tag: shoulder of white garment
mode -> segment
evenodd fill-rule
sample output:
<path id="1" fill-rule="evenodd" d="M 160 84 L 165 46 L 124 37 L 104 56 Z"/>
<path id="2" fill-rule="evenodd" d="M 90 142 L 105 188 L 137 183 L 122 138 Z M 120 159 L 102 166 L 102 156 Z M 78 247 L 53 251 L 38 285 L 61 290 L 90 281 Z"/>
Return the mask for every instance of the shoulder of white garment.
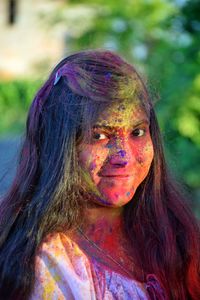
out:
<path id="1" fill-rule="evenodd" d="M 35 265 L 35 279 L 34 290 L 29 300 L 52 300 L 57 299 L 62 300 L 67 299 L 86 300 L 99 300 L 124 299 L 147 300 L 151 299 L 146 289 L 147 285 L 119 274 L 105 267 L 97 261 L 89 259 L 76 242 L 75 242 L 64 233 L 53 233 L 46 237 L 39 248 L 36 256 Z"/>

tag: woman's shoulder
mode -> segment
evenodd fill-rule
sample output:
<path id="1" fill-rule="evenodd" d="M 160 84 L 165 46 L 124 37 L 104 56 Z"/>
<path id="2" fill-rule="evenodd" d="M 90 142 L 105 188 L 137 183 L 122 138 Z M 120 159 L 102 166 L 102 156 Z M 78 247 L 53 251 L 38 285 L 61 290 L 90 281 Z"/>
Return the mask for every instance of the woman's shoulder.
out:
<path id="1" fill-rule="evenodd" d="M 48 234 L 40 245 L 36 258 L 36 275 L 37 281 L 35 291 L 37 291 L 36 295 L 37 297 L 30 299 L 39 299 L 38 294 L 41 290 L 41 294 L 48 296 L 40 299 L 52 299 L 50 295 L 60 295 L 60 299 L 66 299 L 62 297 L 67 295 L 67 299 L 90 299 L 91 295 L 93 295 L 95 300 L 95 290 L 98 291 L 98 295 L 104 294 L 105 292 L 110 295 L 119 294 L 115 286 L 120 286 L 124 294 L 129 293 L 133 294 L 135 298 L 133 299 L 138 299 L 137 292 L 145 299 L 149 299 L 146 293 L 151 295 L 150 299 L 155 299 L 156 296 L 159 299 L 166 299 L 157 279 L 152 276 L 154 275 L 148 277 L 148 282 L 144 285 L 132 279 L 128 279 L 114 272 L 110 272 L 107 268 L 103 268 L 102 265 L 97 264 L 93 261 L 93 267 L 91 267 L 90 261 L 78 245 L 71 234 L 60 232 Z M 99 277 L 105 279 L 104 282 L 97 280 Z M 72 298 L 68 295 L 76 295 L 76 297 Z M 80 290 L 82 294 L 78 294 Z"/>
<path id="2" fill-rule="evenodd" d="M 58 265 L 60 261 L 65 262 L 67 268 L 68 267 L 74 267 L 74 270 L 79 269 L 84 265 L 84 266 L 88 266 L 89 262 L 86 256 L 75 241 L 71 238 L 71 233 L 58 232 L 54 232 L 47 235 L 43 240 L 39 247 L 37 252 L 37 256 L 41 259 L 50 260 L 56 262 Z"/>
<path id="3" fill-rule="evenodd" d="M 61 252 L 63 252 L 67 248 L 69 251 L 72 247 L 74 249 L 78 248 L 77 244 L 72 240 L 71 235 L 70 233 L 58 232 L 54 232 L 49 234 L 42 240 L 42 241 L 38 249 L 38 253 L 40 253 L 44 251 Z"/>
<path id="4" fill-rule="evenodd" d="M 51 233 L 44 238 L 41 243 L 36 254 L 35 267 L 35 285 L 32 298 L 29 299 L 56 299 L 70 299 L 91 299 L 91 293 L 94 294 L 94 291 L 91 287 L 92 277 L 88 260 L 75 242 L 71 239 L 69 235 L 65 233 L 58 232 L 56 233 Z M 82 298 L 82 292 L 84 297 Z"/>

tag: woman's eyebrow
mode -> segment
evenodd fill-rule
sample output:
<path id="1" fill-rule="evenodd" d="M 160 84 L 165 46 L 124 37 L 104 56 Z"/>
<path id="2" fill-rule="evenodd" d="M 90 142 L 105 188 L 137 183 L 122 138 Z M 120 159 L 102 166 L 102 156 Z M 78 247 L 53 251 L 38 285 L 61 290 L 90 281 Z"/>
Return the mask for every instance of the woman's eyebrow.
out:
<path id="1" fill-rule="evenodd" d="M 102 125 L 95 124 L 93 127 L 93 129 L 101 129 L 110 130 L 110 131 L 116 128 L 114 126 Z"/>
<path id="2" fill-rule="evenodd" d="M 148 119 L 143 119 L 138 122 L 134 123 L 133 123 L 132 127 L 136 127 L 142 125 L 142 124 L 149 125 L 150 125 L 150 123 Z"/>
<path id="3" fill-rule="evenodd" d="M 112 131 L 116 129 L 121 128 L 121 126 L 112 126 L 100 124 L 95 124 L 93 127 L 93 129 L 103 129 L 107 130 Z M 149 124 L 149 120 L 147 119 L 143 119 L 137 122 L 132 124 L 133 125 L 129 127 L 134 128 L 141 125 L 142 124 L 150 125 Z"/>

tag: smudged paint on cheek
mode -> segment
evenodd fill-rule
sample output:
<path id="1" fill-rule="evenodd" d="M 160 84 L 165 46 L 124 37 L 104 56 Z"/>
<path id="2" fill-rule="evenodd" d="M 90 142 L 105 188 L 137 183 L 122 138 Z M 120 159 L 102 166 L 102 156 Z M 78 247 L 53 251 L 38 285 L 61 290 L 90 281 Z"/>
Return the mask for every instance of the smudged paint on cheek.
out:
<path id="1" fill-rule="evenodd" d="M 89 167 L 89 170 L 92 172 L 96 169 L 97 165 L 96 161 L 92 161 Z"/>
<path id="2" fill-rule="evenodd" d="M 85 169 L 88 169 L 90 164 L 91 164 L 92 160 L 91 162 L 91 159 L 89 155 L 89 152 L 86 146 L 83 145 L 82 144 L 80 149 L 78 149 L 78 158 L 80 166 Z"/>
<path id="3" fill-rule="evenodd" d="M 143 149 L 143 150 L 144 163 L 148 163 L 147 164 L 152 162 L 154 155 L 154 151 L 152 141 L 150 140 L 145 146 Z"/>
<path id="4" fill-rule="evenodd" d="M 108 149 L 112 149 L 113 147 L 113 145 L 111 144 L 107 144 L 106 147 Z"/>
<path id="5" fill-rule="evenodd" d="M 149 164 L 152 160 L 154 154 L 153 150 L 153 146 L 151 141 L 143 143 L 142 143 L 136 147 L 134 147 L 133 154 L 134 155 L 136 160 L 139 164 L 144 165 Z"/>
<path id="6" fill-rule="evenodd" d="M 120 196 L 118 193 L 114 193 L 114 196 L 116 197 L 117 201 Z"/>
<path id="7" fill-rule="evenodd" d="M 81 166 L 84 170 L 91 178 L 91 179 L 95 184 L 96 185 L 99 183 L 100 179 L 98 175 L 98 173 L 101 168 L 105 162 L 109 151 L 105 146 L 89 145 L 82 145 L 81 150 L 79 153 L 79 162 Z"/>

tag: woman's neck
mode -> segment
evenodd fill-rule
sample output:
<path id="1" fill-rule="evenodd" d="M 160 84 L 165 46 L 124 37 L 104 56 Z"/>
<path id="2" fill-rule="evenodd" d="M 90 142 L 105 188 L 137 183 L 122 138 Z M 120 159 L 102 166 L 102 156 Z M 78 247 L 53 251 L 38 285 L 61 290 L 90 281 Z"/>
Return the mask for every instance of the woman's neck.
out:
<path id="1" fill-rule="evenodd" d="M 119 208 L 103 207 L 97 205 L 93 205 L 85 210 L 84 219 L 84 224 L 82 225 L 82 229 L 87 236 L 93 240 L 93 241 L 103 245 L 107 241 L 110 239 L 117 242 L 122 234 L 123 230 L 123 217 L 122 219 L 123 208 Z"/>
<path id="2" fill-rule="evenodd" d="M 122 258 L 124 256 L 132 256 L 132 247 L 129 240 L 128 240 L 124 229 L 123 214 L 123 207 L 119 208 L 115 208 L 96 206 L 93 205 L 85 210 L 85 217 L 81 227 L 81 230 L 84 234 L 90 241 L 94 243 L 104 251 L 109 254 L 118 258 L 119 254 Z"/>
<path id="3" fill-rule="evenodd" d="M 133 271 L 132 248 L 129 241 L 126 236 L 124 229 L 123 222 L 123 208 L 112 208 L 96 206 L 92 206 L 85 210 L 85 217 L 78 235 L 77 236 L 79 245 L 84 249 L 89 256 L 95 256 L 95 259 L 102 261 L 108 266 L 112 269 L 127 276 L 127 270 L 130 275 Z"/>

